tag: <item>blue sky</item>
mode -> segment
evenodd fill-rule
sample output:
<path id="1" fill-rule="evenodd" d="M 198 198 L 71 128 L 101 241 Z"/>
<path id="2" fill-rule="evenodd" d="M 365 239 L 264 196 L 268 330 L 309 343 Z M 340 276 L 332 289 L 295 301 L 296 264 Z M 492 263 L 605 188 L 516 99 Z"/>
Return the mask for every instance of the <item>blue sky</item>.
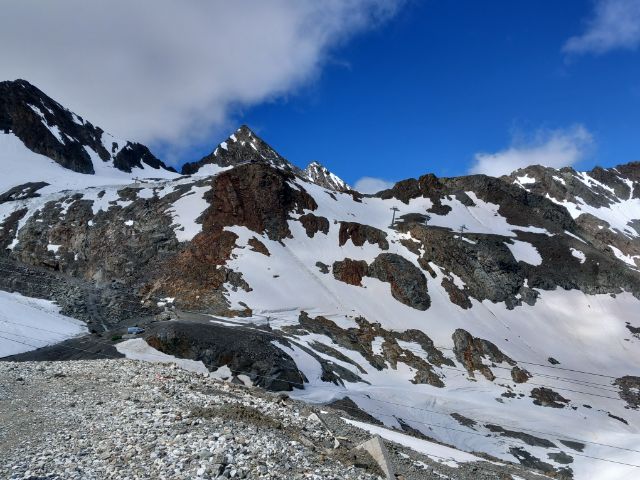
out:
<path id="1" fill-rule="evenodd" d="M 562 49 L 570 37 L 583 35 L 594 15 L 594 2 L 571 0 L 501 1 L 434 0 L 410 2 L 381 27 L 361 35 L 331 53 L 331 57 L 317 80 L 294 94 L 237 113 L 238 122 L 247 123 L 287 158 L 300 166 L 316 159 L 352 184 L 365 175 L 394 181 L 432 171 L 441 176 L 462 175 L 472 168 L 476 154 L 501 152 L 513 145 L 535 148 L 556 134 L 562 135 L 582 127 L 591 138 L 570 160 L 579 168 L 590 168 L 596 164 L 607 166 L 640 159 L 640 54 L 637 48 L 616 48 L 603 52 L 570 53 Z M 205 143 L 194 154 L 208 152 L 211 146 Z"/>
<path id="2" fill-rule="evenodd" d="M 377 179 L 377 185 L 429 172 L 446 177 L 473 172 L 500 175 L 527 164 L 538 163 L 556 167 L 571 165 L 583 169 L 640 160 L 640 0 L 209 0 L 111 0 L 107 2 L 22 0 L 7 2 L 0 17 L 0 79 L 27 79 L 64 105 L 117 137 L 144 142 L 162 159 L 175 166 L 205 156 L 238 126 L 245 122 L 293 163 L 302 166 L 316 159 L 355 186 L 365 176 Z"/>

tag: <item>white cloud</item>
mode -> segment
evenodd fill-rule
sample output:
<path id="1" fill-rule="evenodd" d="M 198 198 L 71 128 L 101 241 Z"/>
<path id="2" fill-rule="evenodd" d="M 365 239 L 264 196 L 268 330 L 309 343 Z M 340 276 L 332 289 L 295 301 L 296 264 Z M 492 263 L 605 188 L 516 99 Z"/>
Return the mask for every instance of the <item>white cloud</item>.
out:
<path id="1" fill-rule="evenodd" d="M 468 173 L 476 174 L 480 173 L 492 176 L 499 176 L 508 174 L 515 170 L 531 165 L 541 165 L 556 168 L 573 165 L 585 157 L 594 143 L 593 136 L 583 125 L 575 125 L 567 129 L 549 130 L 539 130 L 530 138 L 523 138 L 519 136 L 513 139 L 510 147 L 496 153 L 476 153 L 475 162 Z"/>
<path id="2" fill-rule="evenodd" d="M 601 54 L 616 49 L 636 49 L 640 43 L 640 0 L 597 0 L 593 17 L 587 22 L 586 31 L 581 35 L 572 37 L 564 44 L 563 51 L 570 54 L 581 54 L 590 53 Z"/>
<path id="3" fill-rule="evenodd" d="M 201 139 L 215 127 L 224 126 L 235 109 L 259 103 L 291 92 L 316 76 L 332 48 L 359 31 L 373 27 L 392 16 L 404 0 L 190 0 L 115 0 L 91 2 L 84 0 L 0 0 L 0 80 L 26 79 L 69 108 L 116 135 L 141 141 L 186 146 Z"/>
<path id="4" fill-rule="evenodd" d="M 355 182 L 354 189 L 359 192 L 367 194 L 368 193 L 376 193 L 380 191 L 388 189 L 394 186 L 394 182 L 378 178 L 370 177 L 363 177 Z"/>

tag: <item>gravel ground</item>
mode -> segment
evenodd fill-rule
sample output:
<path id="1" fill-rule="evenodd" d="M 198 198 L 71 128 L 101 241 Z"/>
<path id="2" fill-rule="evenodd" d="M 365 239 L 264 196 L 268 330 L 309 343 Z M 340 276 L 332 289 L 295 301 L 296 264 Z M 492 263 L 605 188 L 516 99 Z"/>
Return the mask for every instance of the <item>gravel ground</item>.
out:
<path id="1" fill-rule="evenodd" d="M 95 360 L 91 361 L 0 363 L 0 479 L 205 479 L 228 478 L 293 479 L 382 479 L 376 463 L 365 453 L 355 453 L 354 446 L 370 438 L 368 434 L 344 423 L 345 413 L 295 402 L 283 395 L 230 384 L 179 369 L 171 365 L 150 364 L 128 360 Z M 464 479 L 510 479 L 512 474 L 528 479 L 541 478 L 519 467 L 482 462 L 451 468 L 397 445 L 385 441 L 399 479 L 459 478 Z"/>

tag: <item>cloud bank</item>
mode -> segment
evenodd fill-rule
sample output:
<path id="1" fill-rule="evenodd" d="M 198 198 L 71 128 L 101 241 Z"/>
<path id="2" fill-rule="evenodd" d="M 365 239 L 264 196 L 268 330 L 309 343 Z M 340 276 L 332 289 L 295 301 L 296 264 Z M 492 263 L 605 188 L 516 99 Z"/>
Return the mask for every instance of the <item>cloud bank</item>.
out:
<path id="1" fill-rule="evenodd" d="M 476 153 L 475 161 L 469 172 L 473 174 L 484 174 L 492 176 L 499 176 L 508 174 L 515 170 L 531 165 L 541 165 L 556 168 L 574 165 L 586 156 L 594 143 L 592 134 L 583 126 L 578 124 L 567 129 L 549 130 L 539 130 L 530 138 L 525 138 L 518 136 L 512 140 L 512 145 L 507 149 L 494 153 Z"/>
<path id="2" fill-rule="evenodd" d="M 597 0 L 593 17 L 587 22 L 585 33 L 572 37 L 564 44 L 563 51 L 568 54 L 585 54 L 589 53 L 602 54 L 615 49 L 636 49 L 640 44 L 640 0 Z"/>
<path id="3" fill-rule="evenodd" d="M 374 27 L 392 16 L 404 0 L 233 0 L 157 0 L 88 2 L 84 0 L 0 0 L 0 80 L 26 79 L 69 108 L 116 135 L 145 142 L 187 146 L 202 139 L 215 127 L 225 126 L 233 109 L 256 104 L 287 94 L 314 78 L 319 72 L 331 49 L 357 32 Z"/>
<path id="4" fill-rule="evenodd" d="M 363 177 L 356 181 L 354 185 L 354 189 L 359 192 L 367 194 L 370 193 L 372 194 L 393 187 L 394 182 L 378 178 L 372 177 Z"/>

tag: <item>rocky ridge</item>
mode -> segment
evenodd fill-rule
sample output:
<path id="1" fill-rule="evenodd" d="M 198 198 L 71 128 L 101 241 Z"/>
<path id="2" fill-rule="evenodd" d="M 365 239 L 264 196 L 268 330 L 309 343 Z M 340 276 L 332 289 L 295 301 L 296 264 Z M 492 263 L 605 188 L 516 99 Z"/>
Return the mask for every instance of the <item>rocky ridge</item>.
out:
<path id="1" fill-rule="evenodd" d="M 134 142 L 117 140 L 102 130 L 67 109 L 25 80 L 0 82 L 0 133 L 13 133 L 33 152 L 46 156 L 62 166 L 76 172 L 86 174 L 93 174 L 97 171 L 88 149 L 92 150 L 102 162 L 109 163 L 115 168 L 124 172 L 131 172 L 134 167 L 143 168 L 143 164 L 155 169 L 175 171 L 154 156 L 145 145 Z M 26 166 L 16 166 L 13 168 L 29 168 Z"/>

